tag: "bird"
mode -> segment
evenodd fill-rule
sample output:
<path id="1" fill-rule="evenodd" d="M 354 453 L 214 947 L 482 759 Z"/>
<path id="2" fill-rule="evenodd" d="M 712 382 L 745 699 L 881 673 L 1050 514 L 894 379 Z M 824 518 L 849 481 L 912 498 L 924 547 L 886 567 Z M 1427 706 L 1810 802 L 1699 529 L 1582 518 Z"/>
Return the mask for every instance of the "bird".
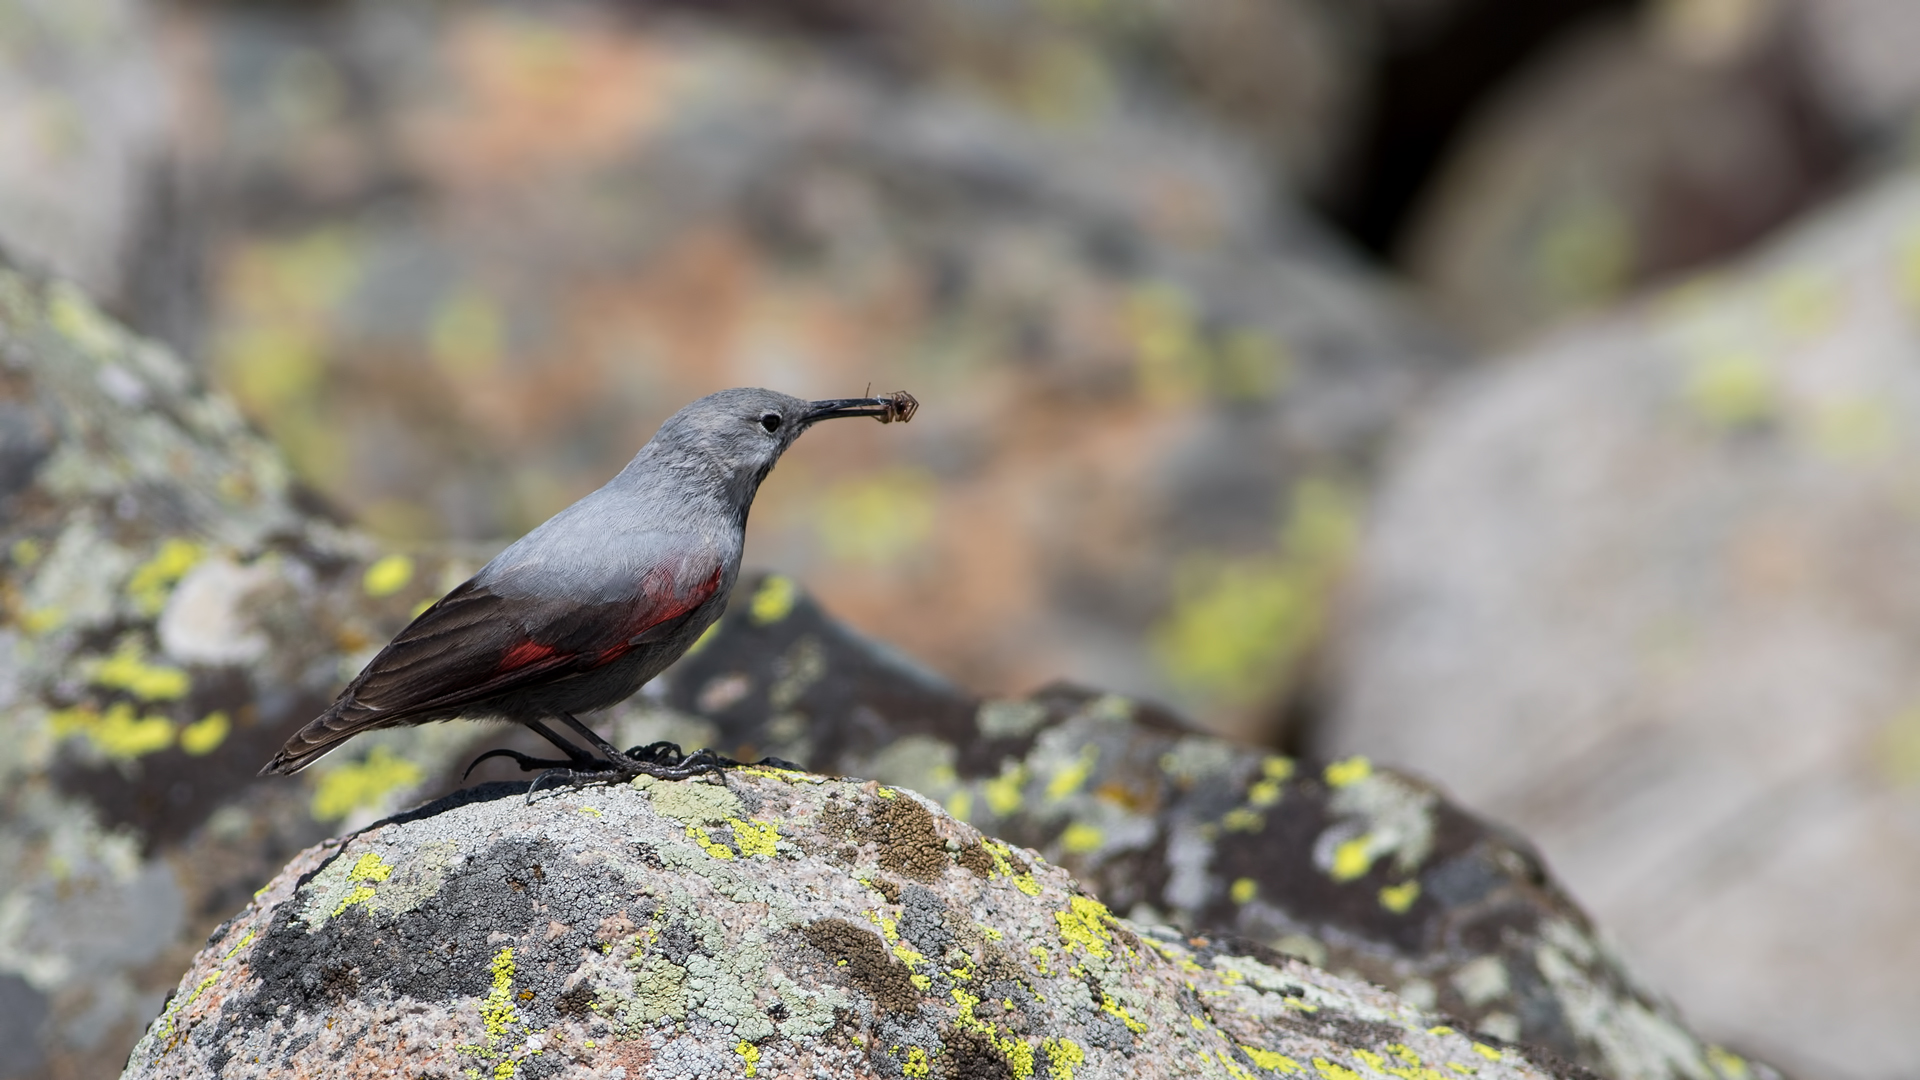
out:
<path id="1" fill-rule="evenodd" d="M 580 783 L 644 775 L 677 780 L 737 763 L 706 749 L 687 756 L 667 742 L 621 752 L 575 716 L 623 702 L 685 653 L 720 616 L 739 575 L 748 515 L 756 493 L 783 453 L 812 425 L 832 418 L 873 417 L 884 423 L 909 421 L 919 404 L 910 394 L 810 401 L 764 389 L 736 388 L 707 395 L 677 411 L 615 477 L 509 545 L 474 575 L 427 608 L 376 654 L 324 712 L 300 728 L 261 770 L 261 775 L 293 775 L 362 732 L 462 718 L 520 723 L 555 745 L 565 758 L 537 758 L 506 749 L 490 751 L 473 762 L 504 755 L 531 771 Z M 554 722 L 582 739 L 585 748 L 562 737 Z"/>

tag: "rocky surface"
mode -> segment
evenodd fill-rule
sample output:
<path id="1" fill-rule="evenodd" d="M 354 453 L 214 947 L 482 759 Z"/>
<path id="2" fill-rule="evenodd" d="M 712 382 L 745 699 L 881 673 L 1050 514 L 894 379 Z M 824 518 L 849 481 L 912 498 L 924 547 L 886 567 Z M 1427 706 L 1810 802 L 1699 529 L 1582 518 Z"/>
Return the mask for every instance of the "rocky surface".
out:
<path id="1" fill-rule="evenodd" d="M 510 736 L 478 725 L 441 725 L 366 736 L 293 781 L 261 781 L 253 772 L 418 607 L 478 564 L 456 552 L 392 553 L 304 507 L 281 459 L 166 351 L 125 333 L 71 288 L 0 267 L 0 420 L 5 506 L 0 528 L 0 906 L 0 1075 L 96 1075 L 115 1069 L 201 939 L 303 846 L 457 784 L 460 767 L 481 745 Z M 1028 700 L 980 701 L 827 618 L 787 577 L 750 579 L 716 633 L 647 696 L 606 719 L 629 742 L 665 737 L 923 788 L 981 826 L 1042 848 L 1131 915 L 1197 932 L 1239 934 L 1395 988 L 1418 1007 L 1439 1007 L 1494 1036 L 1537 1042 L 1611 1076 L 1650 1080 L 1737 1073 L 1734 1058 L 1692 1037 L 1656 999 L 1635 987 L 1523 844 L 1486 828 L 1422 784 L 1354 760 L 1324 767 L 1262 753 L 1192 731 L 1171 715 L 1120 696 L 1057 689 Z"/>
<path id="2" fill-rule="evenodd" d="M 467 793 L 303 852 L 235 918 L 219 927 L 132 1054 L 125 1077 L 457 1075 L 683 1077 L 742 1076 L 1024 1078 L 1355 1076 L 1575 1077 L 1589 1074 L 1535 1053 L 1470 1037 L 1385 993 L 1255 948 L 1126 923 L 1039 856 L 988 838 L 903 789 L 761 770 L 734 770 L 722 780 L 546 792 L 528 803 L 519 784 Z"/>
<path id="3" fill-rule="evenodd" d="M 1811 1076 L 1889 1077 L 1920 1069 L 1911 1018 L 1920 1012 L 1920 947 L 1905 899 L 1920 889 L 1920 668 L 1920 600 L 1913 564 L 1920 542 L 1913 463 L 1920 451 L 1920 182 L 1909 172 L 1872 188 L 1755 260 L 1512 358 L 1463 385 L 1404 445 L 1363 549 L 1336 716 L 1316 746 L 1418 767 L 1470 805 L 1523 831 L 1647 974 L 1701 1025 Z"/>

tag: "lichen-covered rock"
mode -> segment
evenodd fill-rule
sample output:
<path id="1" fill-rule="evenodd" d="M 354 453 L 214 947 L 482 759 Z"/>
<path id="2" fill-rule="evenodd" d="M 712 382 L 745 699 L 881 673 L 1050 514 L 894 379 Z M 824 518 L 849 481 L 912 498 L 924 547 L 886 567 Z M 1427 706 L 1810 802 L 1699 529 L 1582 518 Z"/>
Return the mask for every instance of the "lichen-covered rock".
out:
<path id="1" fill-rule="evenodd" d="M 1200 733 L 1162 709 L 1115 695 L 1057 686 L 1023 700 L 982 702 L 829 619 L 789 578 L 749 578 L 704 648 L 675 666 L 656 691 L 670 711 L 628 713 L 621 726 L 629 743 L 664 737 L 721 745 L 742 758 L 772 753 L 823 770 L 901 784 L 937 797 L 954 815 L 1061 864 L 1115 910 L 1147 923 L 1170 922 L 1194 932 L 1234 934 L 1394 990 L 1407 1001 L 1448 1012 L 1467 1029 L 1541 1046 L 1616 1080 L 1737 1076 L 1750 1066 L 1689 1032 L 1669 1006 L 1634 980 L 1524 841 L 1467 813 L 1428 784 L 1357 757 L 1323 764 L 1262 753 Z"/>
<path id="2" fill-rule="evenodd" d="M 529 803 L 518 786 L 478 789 L 302 853 L 235 918 L 218 929 L 134 1051 L 125 1077 L 587 1077 L 622 1068 L 626 1077 L 890 1077 L 1015 1078 L 1370 1076 L 1505 1078 L 1584 1075 L 1535 1053 L 1471 1038 L 1389 994 L 1263 951 L 1126 923 L 1036 854 L 993 841 L 903 789 L 745 768 L 711 780 L 542 792 Z"/>

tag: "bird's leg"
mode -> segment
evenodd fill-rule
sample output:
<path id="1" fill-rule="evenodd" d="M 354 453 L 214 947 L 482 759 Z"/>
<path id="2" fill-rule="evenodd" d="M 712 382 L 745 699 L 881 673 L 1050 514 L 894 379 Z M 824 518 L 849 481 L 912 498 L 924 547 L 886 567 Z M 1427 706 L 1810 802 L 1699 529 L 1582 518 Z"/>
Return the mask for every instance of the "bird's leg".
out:
<path id="1" fill-rule="evenodd" d="M 565 740 L 545 724 L 537 720 L 528 721 L 527 726 L 565 752 L 568 756 L 566 760 L 536 758 L 520 752 L 503 748 L 491 750 L 476 757 L 463 772 L 463 782 L 481 762 L 493 757 L 506 757 L 515 761 L 523 772 L 545 769 L 569 768 L 574 766 L 598 764 L 597 760 L 575 745 Z"/>
<path id="2" fill-rule="evenodd" d="M 498 748 L 486 752 L 478 756 L 469 764 L 462 777 L 463 782 L 482 761 L 496 757 L 506 757 L 515 761 L 523 772 L 528 772 L 543 769 L 566 768 L 579 763 L 578 759 L 569 760 L 555 759 L 541 759 L 510 749 Z"/>

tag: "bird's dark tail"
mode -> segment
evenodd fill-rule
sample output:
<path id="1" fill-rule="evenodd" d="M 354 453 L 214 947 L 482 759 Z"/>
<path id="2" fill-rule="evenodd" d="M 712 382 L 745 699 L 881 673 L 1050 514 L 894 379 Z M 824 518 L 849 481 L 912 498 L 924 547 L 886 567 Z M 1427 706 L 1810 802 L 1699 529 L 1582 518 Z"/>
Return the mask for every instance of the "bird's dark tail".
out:
<path id="1" fill-rule="evenodd" d="M 300 729 L 260 771 L 259 775 L 291 775 L 300 771 L 354 736 L 372 728 L 363 717 L 351 717 L 337 704 Z"/>

